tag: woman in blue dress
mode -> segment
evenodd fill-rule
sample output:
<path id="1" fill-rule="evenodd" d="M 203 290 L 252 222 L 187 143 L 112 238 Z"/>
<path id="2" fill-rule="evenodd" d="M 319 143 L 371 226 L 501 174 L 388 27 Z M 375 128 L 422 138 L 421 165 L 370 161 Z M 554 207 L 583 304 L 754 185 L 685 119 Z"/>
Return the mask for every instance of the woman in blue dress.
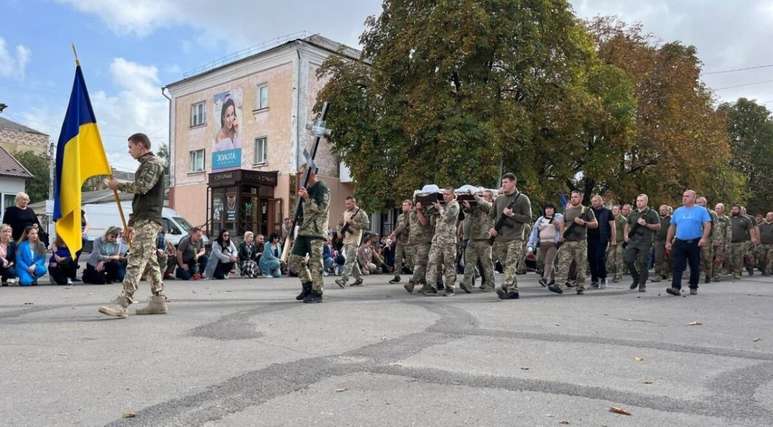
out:
<path id="1" fill-rule="evenodd" d="M 264 250 L 260 260 L 260 269 L 264 277 L 274 277 L 276 278 L 281 277 L 281 265 L 279 257 L 281 256 L 282 250 L 278 235 L 274 234 L 271 237 L 271 241 L 266 243 L 264 246 Z"/>
<path id="2" fill-rule="evenodd" d="M 18 276 L 20 286 L 26 286 L 37 285 L 37 280 L 46 274 L 46 259 L 47 251 L 45 246 L 40 240 L 37 226 L 28 226 L 24 230 L 16 250 L 16 272 Z"/>

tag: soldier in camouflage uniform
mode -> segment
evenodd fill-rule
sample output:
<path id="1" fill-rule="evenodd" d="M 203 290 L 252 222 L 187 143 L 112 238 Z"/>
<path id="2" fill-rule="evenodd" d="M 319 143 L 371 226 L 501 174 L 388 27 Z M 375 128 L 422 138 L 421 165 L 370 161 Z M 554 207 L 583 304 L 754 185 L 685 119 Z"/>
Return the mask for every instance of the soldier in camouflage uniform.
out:
<path id="1" fill-rule="evenodd" d="M 467 233 L 469 238 L 465 251 L 465 266 L 464 277 L 460 287 L 469 294 L 472 290 L 476 265 L 480 264 L 482 280 L 481 291 L 486 292 L 494 291 L 494 273 L 492 257 L 492 250 L 488 232 L 494 225 L 490 215 L 492 204 L 493 196 L 491 191 L 485 190 L 482 195 L 475 194 L 476 203 L 473 207 L 467 200 L 463 202 L 463 208 L 466 216 L 465 220 L 469 222 Z"/>
<path id="2" fill-rule="evenodd" d="M 696 199 L 696 205 L 706 208 L 711 218 L 711 230 L 709 236 L 709 244 L 701 248 L 701 269 L 705 274 L 705 283 L 710 283 L 712 278 L 714 277 L 714 247 L 713 242 L 717 224 L 718 222 L 718 216 L 716 212 L 708 207 L 707 197 L 701 196 Z"/>
<path id="3" fill-rule="evenodd" d="M 306 303 L 321 303 L 323 294 L 323 246 L 327 235 L 330 194 L 325 184 L 317 179 L 317 170 L 313 167 L 309 173 L 308 188 L 300 187 L 297 193 L 302 200 L 300 207 L 300 226 L 292 247 L 292 251 L 288 263 L 290 269 L 298 274 L 302 287 L 302 292 L 295 298 Z"/>
<path id="4" fill-rule="evenodd" d="M 746 216 L 741 214 L 740 206 L 734 205 L 731 211 L 731 219 L 730 224 L 731 232 L 730 255 L 730 269 L 734 280 L 740 279 L 742 270 L 744 266 L 744 258 L 747 253 L 749 244 L 754 240 L 753 228 L 754 229 L 753 221 Z"/>
<path id="5" fill-rule="evenodd" d="M 624 228 L 626 247 L 624 253 L 624 260 L 628 267 L 633 280 L 630 289 L 638 288 L 640 292 L 646 292 L 646 284 L 648 276 L 650 252 L 654 235 L 659 231 L 661 225 L 659 215 L 655 210 L 648 207 L 648 195 L 642 194 L 636 198 L 636 208 L 629 216 Z"/>
<path id="6" fill-rule="evenodd" d="M 522 252 L 524 236 L 523 231 L 524 224 L 531 223 L 532 219 L 531 203 L 528 197 L 517 190 L 517 180 L 514 174 L 508 172 L 502 176 L 501 185 L 502 192 L 495 200 L 490 216 L 495 226 L 489 230 L 489 235 L 494 238 L 492 250 L 492 257 L 498 259 L 504 268 L 504 282 L 497 292 L 500 299 L 519 299 L 519 294 L 516 273 L 517 264 L 522 256 Z M 501 224 L 498 230 L 496 224 Z"/>
<path id="7" fill-rule="evenodd" d="M 587 257 L 587 229 L 599 227 L 593 210 L 581 204 L 583 196 L 580 191 L 572 191 L 569 203 L 566 207 L 563 221 L 561 225 L 562 243 L 556 254 L 556 266 L 555 283 L 547 286 L 551 292 L 562 294 L 569 280 L 569 271 L 573 261 L 576 269 L 577 285 L 576 293 L 580 295 L 584 294 L 585 272 L 588 264 Z"/>
<path id="8" fill-rule="evenodd" d="M 660 219 L 660 228 L 655 235 L 654 244 L 655 274 L 651 281 L 654 283 L 669 279 L 672 273 L 672 263 L 670 254 L 665 250 L 667 234 L 671 219 L 671 215 L 673 211 L 672 207 L 664 204 L 659 207 Z"/>
<path id="9" fill-rule="evenodd" d="M 773 212 L 767 212 L 766 216 L 762 223 L 758 225 L 760 237 L 760 267 L 764 276 L 769 276 L 773 271 Z"/>
<path id="10" fill-rule="evenodd" d="M 717 221 L 712 229 L 712 241 L 713 263 L 712 269 L 713 273 L 712 281 L 716 282 L 720 281 L 720 273 L 724 270 L 726 273 L 732 231 L 730 225 L 730 218 L 725 213 L 725 205 L 719 202 L 715 207 L 715 211 L 717 215 Z"/>
<path id="11" fill-rule="evenodd" d="M 755 218 L 747 213 L 746 207 L 741 206 L 740 209 L 742 216 L 746 217 L 753 227 L 749 231 L 749 240 L 746 244 L 743 259 L 744 265 L 750 277 L 754 274 L 754 268 L 756 264 L 756 249 L 759 244 L 759 230 Z"/>
<path id="12" fill-rule="evenodd" d="M 412 278 L 404 286 L 407 292 L 413 293 L 414 287 L 418 284 L 426 286 L 426 271 L 430 248 L 433 235 L 433 224 L 431 219 L 426 212 L 425 208 L 421 203 L 417 201 L 408 218 L 409 234 L 409 241 L 414 251 L 414 265 Z"/>
<path id="13" fill-rule="evenodd" d="M 390 234 L 389 239 L 396 242 L 394 260 L 394 278 L 389 281 L 390 284 L 395 284 L 401 281 L 400 275 L 403 269 L 406 265 L 413 270 L 413 248 L 410 244 L 409 238 L 410 234 L 409 225 L 409 217 L 414 203 L 410 200 L 404 200 L 402 203 L 402 212 L 397 219 L 397 225 L 394 231 Z"/>
<path id="14" fill-rule="evenodd" d="M 167 314 L 167 306 L 162 277 L 156 254 L 156 236 L 162 228 L 162 214 L 164 190 L 164 162 L 150 151 L 151 145 L 149 138 L 141 132 L 128 137 L 128 149 L 131 156 L 139 161 L 140 165 L 135 173 L 135 182 L 120 183 L 112 177 L 107 183 L 111 189 L 135 194 L 132 204 L 133 212 L 129 220 L 129 227 L 125 232 L 126 238 L 130 241 L 126 272 L 123 282 L 123 293 L 111 303 L 99 308 L 99 313 L 125 319 L 128 315 L 128 306 L 135 302 L 134 296 L 143 273 L 149 265 L 147 275 L 150 281 L 152 295 L 147 306 L 137 310 L 135 314 Z"/>
<path id="15" fill-rule="evenodd" d="M 348 196 L 345 201 L 345 210 L 343 216 L 343 222 L 339 232 L 343 240 L 343 247 L 345 262 L 343 269 L 342 277 L 334 281 L 342 288 L 347 287 L 347 282 L 350 275 L 356 280 L 350 286 L 358 286 L 362 285 L 363 281 L 361 277 L 362 273 L 357 258 L 358 249 L 362 239 L 363 231 L 370 227 L 370 221 L 367 213 L 359 208 L 354 197 Z"/>
<path id="16" fill-rule="evenodd" d="M 523 245 L 521 249 L 521 257 L 519 260 L 517 269 L 516 274 L 522 275 L 528 272 L 526 261 L 528 255 L 527 250 L 528 236 L 530 236 L 532 229 L 532 225 L 525 222 L 523 230 L 524 233 L 522 241 L 523 241 Z"/>
<path id="17" fill-rule="evenodd" d="M 607 250 L 607 270 L 614 273 L 612 281 L 617 284 L 622 278 L 624 270 L 623 255 L 624 229 L 624 225 L 627 220 L 621 213 L 621 209 L 619 205 L 615 205 L 612 209 L 613 216 L 615 220 L 616 232 L 616 238 L 614 242 L 611 242 Z"/>
<path id="18" fill-rule="evenodd" d="M 433 210 L 435 229 L 430 248 L 428 265 L 427 282 L 422 288 L 421 293 L 426 296 L 437 294 L 436 283 L 442 267 L 444 271 L 444 296 L 453 296 L 456 276 L 457 227 L 460 207 L 455 198 L 454 189 L 443 189 L 444 205 L 436 201 L 433 205 Z"/>

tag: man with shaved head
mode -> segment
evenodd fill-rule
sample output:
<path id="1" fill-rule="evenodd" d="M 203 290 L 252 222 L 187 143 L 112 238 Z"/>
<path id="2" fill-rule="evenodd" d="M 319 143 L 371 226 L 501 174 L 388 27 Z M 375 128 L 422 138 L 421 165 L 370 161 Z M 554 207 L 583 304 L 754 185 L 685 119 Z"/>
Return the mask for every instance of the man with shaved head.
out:
<path id="1" fill-rule="evenodd" d="M 690 277 L 689 281 L 690 295 L 697 295 L 698 284 L 700 277 L 700 271 L 701 249 L 710 244 L 709 239 L 712 220 L 706 208 L 696 205 L 696 193 L 692 190 L 685 190 L 682 199 L 684 204 L 673 213 L 666 240 L 666 250 L 671 253 L 673 270 L 671 287 L 666 289 L 667 293 L 676 296 L 681 295 L 681 280 L 688 261 L 690 268 Z"/>
<path id="2" fill-rule="evenodd" d="M 646 284 L 648 277 L 649 257 L 655 233 L 661 228 L 660 218 L 657 212 L 648 206 L 648 195 L 640 194 L 636 199 L 636 207 L 627 218 L 627 222 L 624 227 L 624 239 L 626 246 L 624 253 L 624 260 L 628 267 L 633 280 L 630 289 L 638 288 L 640 292 L 646 292 Z"/>
<path id="3" fill-rule="evenodd" d="M 726 213 L 726 206 L 722 203 L 715 204 L 715 211 L 717 214 L 717 221 L 714 225 L 714 231 L 712 229 L 714 258 L 713 274 L 712 281 L 717 282 L 721 280 L 720 274 L 727 271 L 727 267 L 729 252 L 729 246 L 731 239 L 730 217 Z"/>

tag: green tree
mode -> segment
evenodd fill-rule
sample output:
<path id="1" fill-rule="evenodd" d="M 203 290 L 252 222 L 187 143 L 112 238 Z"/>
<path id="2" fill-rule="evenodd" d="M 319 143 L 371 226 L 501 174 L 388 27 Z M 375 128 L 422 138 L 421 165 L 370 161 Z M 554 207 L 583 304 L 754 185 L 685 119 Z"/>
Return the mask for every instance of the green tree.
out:
<path id="1" fill-rule="evenodd" d="M 38 153 L 30 151 L 21 151 L 13 154 L 13 156 L 35 177 L 26 183 L 26 192 L 30 197 L 31 202 L 33 203 L 48 199 L 49 195 L 50 177 L 51 166 L 50 161 L 47 155 L 41 155 Z"/>
<path id="2" fill-rule="evenodd" d="M 765 213 L 773 208 L 773 172 L 773 122 L 770 111 L 765 107 L 745 98 L 740 98 L 734 103 L 723 103 L 719 109 L 727 115 L 727 123 L 732 155 L 730 162 L 730 166 L 741 175 L 747 178 L 748 182 L 744 199 L 731 199 L 736 202 L 746 201 L 748 211 L 754 213 L 760 212 Z"/>
<path id="3" fill-rule="evenodd" d="M 170 156 L 169 149 L 167 144 L 163 144 L 159 146 L 157 154 L 158 157 L 163 160 L 165 166 L 164 169 L 164 184 L 167 189 L 170 184 Z"/>
<path id="4" fill-rule="evenodd" d="M 357 184 L 357 195 L 367 209 L 380 209 L 407 196 L 427 182 L 452 187 L 467 183 L 497 187 L 500 171 L 514 171 L 519 178 L 519 186 L 536 198 L 555 198 L 555 193 L 587 182 L 591 188 L 606 183 L 612 163 L 622 156 L 632 133 L 634 106 L 632 82 L 614 66 L 596 60 L 593 41 L 565 0 L 420 1 L 416 0 L 385 0 L 380 17 L 369 17 L 362 37 L 363 59 L 360 63 L 331 57 L 319 70 L 319 76 L 330 78 L 317 99 L 332 102 L 329 124 L 334 131 L 333 148 L 350 167 Z M 576 180 L 578 174 L 588 178 L 581 184 Z"/>

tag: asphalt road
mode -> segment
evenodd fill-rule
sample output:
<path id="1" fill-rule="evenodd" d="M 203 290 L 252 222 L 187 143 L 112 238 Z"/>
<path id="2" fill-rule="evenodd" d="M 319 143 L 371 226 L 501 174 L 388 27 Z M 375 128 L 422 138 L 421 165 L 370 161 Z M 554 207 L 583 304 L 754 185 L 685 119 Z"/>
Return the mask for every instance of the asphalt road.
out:
<path id="1" fill-rule="evenodd" d="M 582 295 L 550 295 L 531 274 L 520 277 L 521 300 L 498 301 L 493 293 L 435 297 L 409 296 L 400 285 L 385 285 L 388 276 L 369 276 L 362 288 L 338 289 L 329 277 L 324 304 L 299 304 L 293 299 L 299 288 L 294 278 L 189 282 L 169 281 L 170 315 L 109 319 L 97 313 L 97 307 L 118 295 L 119 286 L 0 287 L 0 425 L 321 425 L 325 426 L 394 425 L 645 426 L 773 426 L 773 278 L 757 276 L 702 286 L 699 296 L 673 297 L 664 293 L 665 284 L 651 284 L 646 295 L 628 291 L 626 282 Z M 632 415 L 610 413 L 611 406 L 621 408 Z M 143 282 L 139 297 L 146 300 L 149 290 Z"/>

